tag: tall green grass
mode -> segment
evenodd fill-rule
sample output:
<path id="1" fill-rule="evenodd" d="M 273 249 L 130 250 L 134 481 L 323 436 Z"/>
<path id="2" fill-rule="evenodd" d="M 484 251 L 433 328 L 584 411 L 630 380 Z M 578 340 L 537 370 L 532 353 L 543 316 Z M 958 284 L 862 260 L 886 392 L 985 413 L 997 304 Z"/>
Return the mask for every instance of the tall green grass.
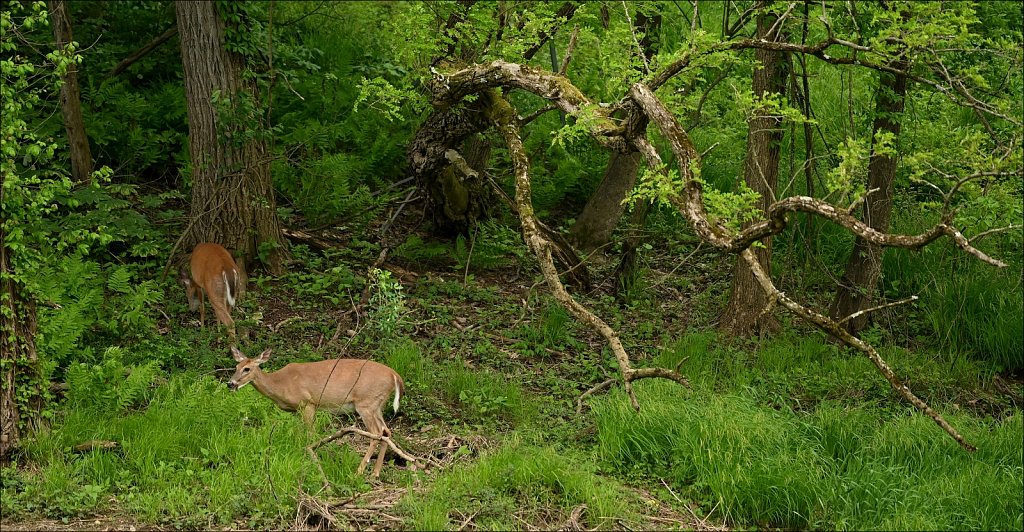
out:
<path id="1" fill-rule="evenodd" d="M 616 526 L 614 519 L 633 519 L 630 494 L 611 482 L 595 474 L 592 460 L 575 452 L 520 444 L 516 441 L 510 441 L 500 448 L 485 455 L 476 462 L 452 468 L 444 472 L 425 493 L 410 493 L 400 502 L 400 508 L 410 516 L 409 528 L 420 530 L 444 530 L 456 528 L 464 520 L 470 519 L 477 529 L 500 530 L 517 530 L 523 528 L 523 523 L 544 523 L 554 528 L 566 521 L 574 507 L 585 504 L 587 508 L 581 519 L 588 528 L 598 527 L 607 528 Z M 552 508 L 559 510 L 557 515 L 550 515 Z"/>
<path id="2" fill-rule="evenodd" d="M 476 369 L 470 368 L 461 358 L 440 363 L 428 360 L 418 345 L 407 340 L 394 343 L 384 355 L 384 361 L 402 376 L 407 386 L 417 392 L 421 400 L 432 400 L 434 395 L 438 395 L 457 409 L 456 414 L 465 422 L 478 425 L 493 421 L 500 421 L 518 425 L 530 422 L 540 411 L 535 399 L 526 394 L 518 384 L 506 375 L 486 368 Z"/>
<path id="3" fill-rule="evenodd" d="M 5 480 L 2 494 L 6 517 L 39 513 L 51 517 L 66 517 L 101 511 L 127 514 L 145 522 L 204 528 L 216 526 L 281 527 L 294 519 L 295 498 L 302 489 L 313 493 L 321 488 L 321 478 L 303 447 L 317 435 L 309 433 L 295 415 L 281 411 L 249 386 L 234 394 L 211 377 L 185 373 L 176 376 L 159 388 L 146 409 L 119 414 L 81 407 L 66 412 L 50 430 L 41 433 L 25 446 L 25 458 L 40 470 L 38 474 L 15 473 L 10 484 Z M 319 453 L 327 476 L 336 487 L 359 486 L 362 481 L 354 474 L 360 456 L 333 445 Z M 80 454 L 68 452 L 72 446 L 90 440 L 111 440 L 119 442 L 119 449 L 90 451 Z"/>
<path id="4" fill-rule="evenodd" d="M 894 417 L 867 408 L 845 407 L 826 400 L 805 414 L 776 409 L 739 394 L 717 395 L 693 395 L 668 382 L 640 382 L 636 390 L 643 409 L 636 414 L 620 392 L 595 400 L 593 413 L 598 429 L 597 455 L 602 464 L 620 472 L 663 478 L 731 523 L 774 527 L 899 530 L 946 529 L 996 530 L 1021 529 L 1024 468 L 1021 458 L 1024 418 L 1020 412 L 999 422 L 950 413 L 944 413 L 980 450 L 972 454 L 961 449 L 927 418 L 915 413 Z"/>

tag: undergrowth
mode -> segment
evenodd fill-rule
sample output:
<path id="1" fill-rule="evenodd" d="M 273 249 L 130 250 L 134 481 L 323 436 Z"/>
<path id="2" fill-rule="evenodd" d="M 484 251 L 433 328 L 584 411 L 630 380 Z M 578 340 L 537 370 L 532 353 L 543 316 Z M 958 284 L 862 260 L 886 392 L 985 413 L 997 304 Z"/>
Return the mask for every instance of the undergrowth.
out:
<path id="1" fill-rule="evenodd" d="M 726 394 L 689 393 L 667 382 L 639 382 L 636 393 L 643 407 L 638 414 L 618 391 L 593 402 L 598 434 L 596 452 L 602 465 L 633 479 L 663 478 L 706 510 L 733 524 L 802 529 L 907 530 L 942 529 L 998 530 L 1021 529 L 1023 497 L 1021 443 L 1024 433 L 1024 417 L 1019 412 L 1000 421 L 979 419 L 947 410 L 943 415 L 980 449 L 975 453 L 968 453 L 940 431 L 931 420 L 908 409 L 896 414 L 881 413 L 869 407 L 844 406 L 834 401 L 823 401 L 807 412 L 781 410 L 762 404 L 751 394 L 740 391 Z"/>

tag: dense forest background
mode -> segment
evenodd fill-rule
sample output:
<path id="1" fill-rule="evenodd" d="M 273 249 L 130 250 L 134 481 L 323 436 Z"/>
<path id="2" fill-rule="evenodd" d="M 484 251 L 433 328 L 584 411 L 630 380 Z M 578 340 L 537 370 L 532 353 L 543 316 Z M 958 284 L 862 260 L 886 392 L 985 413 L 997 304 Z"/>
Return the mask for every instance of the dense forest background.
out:
<path id="1" fill-rule="evenodd" d="M 725 529 L 735 528 L 1020 530 L 1024 524 L 1024 149 L 1024 7 L 1013 1 L 876 2 L 758 0 L 615 2 L 48 1 L 6 1 L 0 15 L 2 209 L 0 259 L 0 496 L 4 529 L 82 528 Z M 249 387 L 233 394 L 224 384 L 234 368 L 230 344 L 251 356 L 272 348 L 267 368 L 340 357 L 378 360 L 399 372 L 407 386 L 398 415 L 385 411 L 394 439 L 416 462 L 391 453 L 380 480 L 355 474 L 366 441 L 353 436 L 307 454 L 305 447 L 355 420 L 321 412 L 312 431 Z M 248 281 L 234 314 L 237 338 L 190 312 L 177 272 L 200 242 L 217 242 L 231 251 Z"/>

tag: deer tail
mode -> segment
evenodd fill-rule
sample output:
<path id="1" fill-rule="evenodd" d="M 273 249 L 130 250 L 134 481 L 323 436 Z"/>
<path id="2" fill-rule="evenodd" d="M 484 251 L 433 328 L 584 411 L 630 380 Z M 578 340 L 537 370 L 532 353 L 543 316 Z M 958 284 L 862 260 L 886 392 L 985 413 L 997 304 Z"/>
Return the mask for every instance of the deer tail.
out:
<path id="1" fill-rule="evenodd" d="M 225 294 L 228 305 L 233 308 L 235 305 L 237 290 L 237 283 L 238 277 L 237 270 L 233 269 L 231 271 L 230 280 L 227 271 L 222 271 L 222 275 L 225 288 Z"/>
<path id="2" fill-rule="evenodd" d="M 394 389 L 393 410 L 397 415 L 397 411 L 398 413 L 401 393 L 403 386 L 399 379 L 399 378 L 396 374 L 393 378 L 394 382 Z"/>

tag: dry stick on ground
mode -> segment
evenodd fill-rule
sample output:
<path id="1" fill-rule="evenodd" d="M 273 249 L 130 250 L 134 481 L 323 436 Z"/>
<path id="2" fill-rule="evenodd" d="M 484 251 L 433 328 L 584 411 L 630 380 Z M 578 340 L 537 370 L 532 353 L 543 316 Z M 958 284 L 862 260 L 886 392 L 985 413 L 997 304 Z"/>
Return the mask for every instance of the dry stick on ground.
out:
<path id="1" fill-rule="evenodd" d="M 409 462 L 414 470 L 417 463 L 423 461 L 403 451 L 390 437 L 384 436 L 376 436 L 353 426 L 340 429 L 333 434 L 307 446 L 306 451 L 312 458 L 322 476 L 325 488 L 329 486 L 329 482 L 323 470 L 315 450 L 326 444 L 350 433 L 358 434 L 371 439 L 376 439 L 387 444 L 390 449 L 397 455 Z"/>
<path id="2" fill-rule="evenodd" d="M 556 300 L 579 320 L 590 326 L 603 336 L 609 344 L 618 363 L 624 386 L 634 409 L 639 410 L 640 406 L 633 391 L 632 381 L 644 378 L 667 378 L 688 387 L 688 380 L 677 372 L 663 368 L 651 368 L 633 369 L 616 331 L 572 297 L 560 280 L 552 258 L 552 242 L 545 237 L 539 228 L 535 217 L 531 199 L 531 186 L 529 176 L 529 164 L 516 123 L 515 114 L 511 106 L 494 91 L 486 91 L 483 96 L 492 98 L 490 109 L 493 123 L 506 142 L 513 167 L 517 207 L 522 226 L 524 240 L 537 257 L 541 271 Z"/>

